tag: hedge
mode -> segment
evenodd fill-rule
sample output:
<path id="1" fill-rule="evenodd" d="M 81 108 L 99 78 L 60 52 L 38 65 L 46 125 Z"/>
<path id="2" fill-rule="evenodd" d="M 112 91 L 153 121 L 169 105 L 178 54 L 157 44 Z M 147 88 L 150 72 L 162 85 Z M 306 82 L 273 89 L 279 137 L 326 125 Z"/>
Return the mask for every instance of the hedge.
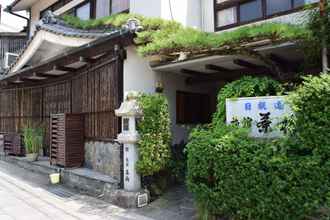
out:
<path id="1" fill-rule="evenodd" d="M 290 104 L 295 114 L 295 133 L 304 145 L 306 151 L 311 151 L 315 154 L 317 154 L 326 161 L 328 161 L 330 157 L 330 74 L 322 74 L 319 77 L 311 76 L 304 77 L 304 82 L 298 89 L 290 94 L 289 99 Z"/>
<path id="2" fill-rule="evenodd" d="M 187 149 L 188 155 L 188 170 L 187 183 L 190 190 L 194 195 L 198 203 L 213 215 L 225 216 L 233 219 L 256 220 L 299 220 L 313 214 L 326 203 L 330 187 L 328 175 L 329 165 L 323 164 L 318 156 L 301 154 L 297 150 L 297 143 L 289 139 L 270 141 L 255 140 L 249 137 L 246 130 L 236 127 L 228 127 L 224 125 L 210 130 L 198 129 L 192 133 Z"/>
<path id="3" fill-rule="evenodd" d="M 138 124 L 138 130 L 141 137 L 140 141 L 138 142 L 139 156 L 139 160 L 137 163 L 137 168 L 138 172 L 144 176 L 150 176 L 157 173 L 162 170 L 168 167 L 171 156 L 171 142 L 170 119 L 167 99 L 163 95 L 159 94 L 155 94 L 151 95 L 143 94 L 138 99 L 139 104 L 143 111 L 143 116 L 142 120 Z"/>
<path id="4" fill-rule="evenodd" d="M 277 140 L 267 139 L 254 139 L 250 137 L 248 129 L 224 124 L 223 120 L 224 114 L 224 106 L 219 103 L 217 116 L 212 124 L 205 128 L 197 128 L 191 134 L 187 148 L 188 165 L 187 184 L 201 208 L 204 219 L 211 219 L 211 216 L 224 216 L 233 219 L 256 220 L 301 220 L 311 216 L 316 217 L 323 208 L 329 207 L 330 180 L 329 176 L 330 164 L 330 116 L 329 112 L 330 100 L 330 74 L 323 74 L 318 77 L 305 77 L 304 82 L 298 89 L 289 95 L 289 100 L 295 115 L 293 119 L 293 130 L 286 136 Z M 248 93 L 245 93 L 245 85 L 254 85 L 259 83 L 251 83 L 251 79 L 247 79 L 245 84 L 243 80 L 231 83 L 219 93 L 219 97 L 239 97 L 236 93 L 246 95 L 254 96 L 261 91 L 253 87 L 246 86 Z M 273 82 L 269 85 L 277 85 L 273 91 L 281 91 L 281 87 L 277 82 Z M 322 216 L 318 216 L 320 220 L 325 216 L 329 217 L 329 213 L 323 211 Z M 221 122 L 215 123 L 218 118 Z"/>

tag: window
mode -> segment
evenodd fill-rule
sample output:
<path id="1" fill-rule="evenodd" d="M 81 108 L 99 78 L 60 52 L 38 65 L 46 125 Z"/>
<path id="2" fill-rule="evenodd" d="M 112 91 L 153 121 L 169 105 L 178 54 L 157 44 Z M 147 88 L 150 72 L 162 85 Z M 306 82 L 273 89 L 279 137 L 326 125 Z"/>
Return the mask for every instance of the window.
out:
<path id="1" fill-rule="evenodd" d="M 128 0 L 86 0 L 81 3 L 65 12 L 63 13 L 66 14 L 73 15 L 85 20 L 92 18 L 99 18 L 103 17 L 108 16 L 111 14 L 121 13 L 124 12 L 128 12 L 129 10 L 130 1 Z M 42 18 L 46 11 L 50 10 L 54 12 L 55 11 L 61 8 L 73 0 L 59 0 L 44 10 L 40 12 L 40 18 Z"/>
<path id="2" fill-rule="evenodd" d="M 305 4 L 309 4 L 318 2 L 318 0 L 294 0 L 294 6 L 295 8 L 298 7 L 304 6 Z"/>
<path id="3" fill-rule="evenodd" d="M 45 14 L 45 12 L 50 10 L 51 11 L 53 12 L 57 10 L 62 7 L 68 3 L 72 1 L 73 0 L 59 0 L 57 1 L 53 4 L 48 7 L 40 12 L 40 18 L 42 18 Z"/>
<path id="4" fill-rule="evenodd" d="M 217 22 L 219 26 L 224 26 L 236 23 L 237 21 L 236 7 L 231 7 L 233 8 L 229 8 L 219 11 L 217 17 L 218 18 Z"/>
<path id="5" fill-rule="evenodd" d="M 209 95 L 205 94 L 177 91 L 176 98 L 176 120 L 177 124 L 200 124 L 209 123 L 211 119 L 210 104 L 210 99 Z"/>
<path id="6" fill-rule="evenodd" d="M 215 30 L 221 30 L 244 24 L 251 22 L 278 16 L 292 12 L 294 10 L 298 10 L 302 9 L 304 5 L 318 2 L 320 0 L 234 0 L 214 0 L 215 8 Z"/>
<path id="7" fill-rule="evenodd" d="M 83 20 L 87 20 L 91 18 L 91 6 L 90 2 L 88 2 L 76 8 L 76 12 L 75 13 L 77 17 Z"/>
<path id="8" fill-rule="evenodd" d="M 277 13 L 290 10 L 292 5 L 291 4 L 291 0 L 267 0 L 266 3 L 266 7 L 267 15 L 271 15 Z"/>
<path id="9" fill-rule="evenodd" d="M 248 2 L 240 5 L 240 20 L 241 22 L 245 22 L 253 20 L 260 18 L 262 18 L 262 4 L 261 0 L 258 0 L 254 1 Z"/>

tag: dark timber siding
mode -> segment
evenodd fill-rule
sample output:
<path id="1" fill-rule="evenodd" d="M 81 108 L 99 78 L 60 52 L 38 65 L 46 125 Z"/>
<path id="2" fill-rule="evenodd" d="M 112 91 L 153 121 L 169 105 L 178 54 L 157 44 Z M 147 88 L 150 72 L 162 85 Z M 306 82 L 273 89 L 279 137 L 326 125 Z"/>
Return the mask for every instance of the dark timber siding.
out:
<path id="1" fill-rule="evenodd" d="M 87 139 L 100 140 L 113 140 L 116 136 L 119 130 L 119 119 L 114 115 L 114 110 L 119 107 L 122 97 L 122 61 L 118 58 L 114 58 L 109 56 L 76 73 L 73 77 L 63 80 L 28 88 L 23 88 L 9 89 L 0 91 L 0 132 L 20 132 L 23 126 L 32 121 L 35 124 L 42 122 L 47 130 L 46 143 L 49 143 L 49 131 L 50 115 L 60 113 L 83 113 L 85 117 L 85 136 Z"/>

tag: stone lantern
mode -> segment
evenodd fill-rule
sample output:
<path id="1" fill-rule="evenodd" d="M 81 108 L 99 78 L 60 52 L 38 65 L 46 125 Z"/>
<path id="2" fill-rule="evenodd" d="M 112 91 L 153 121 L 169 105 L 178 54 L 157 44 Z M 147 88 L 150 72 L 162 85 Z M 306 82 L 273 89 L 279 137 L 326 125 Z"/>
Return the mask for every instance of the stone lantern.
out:
<path id="1" fill-rule="evenodd" d="M 141 190 L 141 176 L 137 173 L 135 164 L 138 160 L 138 152 L 137 143 L 140 137 L 136 129 L 137 122 L 142 116 L 142 111 L 138 104 L 137 98 L 138 94 L 135 92 L 130 92 L 127 96 L 126 100 L 122 103 L 119 109 L 115 111 L 115 115 L 122 118 L 122 133 L 119 134 L 117 138 L 118 142 L 122 143 L 124 148 L 124 184 L 124 190 L 131 192 L 137 192 Z"/>

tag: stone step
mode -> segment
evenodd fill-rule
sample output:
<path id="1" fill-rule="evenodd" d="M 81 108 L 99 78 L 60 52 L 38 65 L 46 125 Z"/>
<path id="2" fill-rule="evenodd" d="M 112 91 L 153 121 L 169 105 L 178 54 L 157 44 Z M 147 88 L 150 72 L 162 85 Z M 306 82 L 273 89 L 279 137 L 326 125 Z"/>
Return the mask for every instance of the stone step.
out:
<path id="1" fill-rule="evenodd" d="M 45 157 L 41 157 L 38 161 L 34 162 L 27 161 L 24 157 L 20 157 L 8 156 L 0 155 L 0 160 L 10 163 L 34 172 L 42 174 L 47 175 L 58 172 L 62 173 L 61 174 L 61 183 L 67 186 L 78 190 L 89 195 L 98 197 L 102 197 L 112 191 L 119 189 L 120 185 L 119 181 L 111 177 L 90 169 L 86 168 L 80 168 L 68 169 L 50 165 L 49 158 Z"/>
<path id="2" fill-rule="evenodd" d="M 119 189 L 120 185 L 119 181 L 111 177 L 92 170 L 87 168 L 79 168 L 75 169 L 64 169 L 61 174 L 62 182 L 66 185 L 72 188 L 77 189 L 85 193 L 93 196 L 102 197 L 107 194 L 111 191 Z"/>
<path id="3" fill-rule="evenodd" d="M 2 155 L 0 157 L 1 160 L 9 163 L 14 164 L 18 166 L 37 173 L 48 175 L 52 173 L 61 172 L 62 168 L 55 166 L 51 166 L 49 162 L 48 158 L 44 157 L 40 157 L 38 161 L 34 162 L 29 162 L 31 161 L 26 160 L 26 158 L 22 157 L 6 156 Z"/>

